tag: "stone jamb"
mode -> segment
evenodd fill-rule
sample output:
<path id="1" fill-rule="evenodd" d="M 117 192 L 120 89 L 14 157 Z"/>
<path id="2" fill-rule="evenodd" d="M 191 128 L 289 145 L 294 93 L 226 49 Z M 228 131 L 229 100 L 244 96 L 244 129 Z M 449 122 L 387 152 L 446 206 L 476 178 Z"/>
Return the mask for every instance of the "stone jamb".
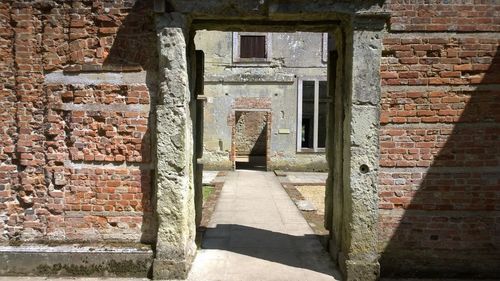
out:
<path id="1" fill-rule="evenodd" d="M 158 221 L 158 230 L 157 241 L 152 273 L 154 279 L 182 279 L 186 278 L 196 251 L 195 237 L 194 171 L 193 158 L 194 154 L 193 141 L 193 123 L 191 110 L 193 101 L 190 85 L 192 79 L 189 46 L 191 42 L 190 17 L 177 13 L 157 14 L 156 21 L 157 38 L 159 53 L 159 72 L 158 79 L 160 96 L 156 110 L 157 121 L 156 126 L 156 151 L 157 155 L 155 171 L 156 205 L 156 213 Z"/>
<path id="2" fill-rule="evenodd" d="M 346 280 L 378 280 L 380 272 L 377 247 L 378 207 L 378 182 L 379 160 L 380 98 L 381 94 L 380 75 L 380 64 L 382 45 L 382 33 L 385 27 L 385 17 L 375 17 L 371 16 L 354 16 L 349 25 L 345 25 L 342 32 L 345 37 L 343 49 L 343 85 L 340 90 L 344 92 L 342 99 L 344 116 L 343 118 L 342 169 L 342 214 L 340 232 L 340 240 L 337 258 L 341 270 Z"/>

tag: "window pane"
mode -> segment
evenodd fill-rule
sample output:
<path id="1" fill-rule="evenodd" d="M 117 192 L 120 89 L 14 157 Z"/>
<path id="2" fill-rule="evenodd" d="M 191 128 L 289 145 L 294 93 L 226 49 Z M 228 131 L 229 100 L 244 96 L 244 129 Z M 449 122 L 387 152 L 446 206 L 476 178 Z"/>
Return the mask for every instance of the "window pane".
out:
<path id="1" fill-rule="evenodd" d="M 313 101 L 314 99 L 314 89 L 315 81 L 303 81 L 303 100 L 308 100 Z"/>
<path id="2" fill-rule="evenodd" d="M 318 148 L 325 148 L 326 144 L 327 121 L 328 107 L 328 101 L 324 100 L 320 100 L 319 104 L 318 123 Z"/>
<path id="3" fill-rule="evenodd" d="M 265 36 L 243 35 L 240 38 L 240 58 L 266 58 L 266 45 Z"/>
<path id="4" fill-rule="evenodd" d="M 314 121 L 314 87 L 315 81 L 303 81 L 302 88 L 303 86 L 302 97 L 302 127 L 301 148 L 313 148 Z"/>
<path id="5" fill-rule="evenodd" d="M 327 81 L 319 81 L 319 102 L 318 125 L 318 147 L 323 149 L 326 145 L 326 138 L 327 122 L 328 104 L 327 85 Z"/>
<path id="6" fill-rule="evenodd" d="M 327 81 L 319 81 L 319 98 L 322 99 L 328 98 L 327 91 Z"/>

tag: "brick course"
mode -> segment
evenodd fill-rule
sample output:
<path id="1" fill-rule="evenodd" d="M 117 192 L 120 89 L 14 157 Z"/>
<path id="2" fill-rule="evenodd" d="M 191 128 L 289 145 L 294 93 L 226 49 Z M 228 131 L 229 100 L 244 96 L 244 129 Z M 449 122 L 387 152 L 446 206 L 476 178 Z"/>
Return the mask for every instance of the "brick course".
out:
<path id="1" fill-rule="evenodd" d="M 453 37 L 437 37 L 427 38 L 423 37 L 401 38 L 391 35 L 384 39 L 384 46 L 381 70 L 382 85 L 462 85 L 494 83 L 500 83 L 500 75 L 485 75 L 486 71 L 492 73 L 500 71 L 500 63 L 496 58 L 498 54 L 497 50 L 500 39 L 467 36 Z"/>
<path id="2" fill-rule="evenodd" d="M 381 152 L 379 180 L 379 236 L 382 276 L 413 276 L 466 277 L 493 276 L 499 261 L 500 239 L 498 233 L 500 203 L 499 199 L 500 189 L 500 128 L 499 124 L 500 70 L 499 4 L 494 1 L 390 1 L 388 7 L 392 12 L 390 32 L 383 40 L 381 71 L 382 88 L 380 146 Z"/>
<path id="3" fill-rule="evenodd" d="M 53 71 L 135 71 L 155 69 L 156 51 L 154 25 L 150 4 L 146 1 L 90 1 L 41 1 L 37 2 L 5 1 L 0 4 L 0 108 L 0 230 L 0 241 L 42 241 L 53 240 L 90 241 L 117 240 L 153 242 L 155 233 L 151 202 L 151 165 L 149 125 L 150 89 L 144 84 L 107 84 L 103 82 L 96 84 L 44 84 L 44 74 Z"/>
<path id="4" fill-rule="evenodd" d="M 422 31 L 426 32 L 447 31 L 471 32 L 478 31 L 500 31 L 500 19 L 498 16 L 500 13 L 500 6 L 497 0 L 426 0 L 388 0 L 387 7 L 391 12 L 390 29 L 393 31 Z"/>

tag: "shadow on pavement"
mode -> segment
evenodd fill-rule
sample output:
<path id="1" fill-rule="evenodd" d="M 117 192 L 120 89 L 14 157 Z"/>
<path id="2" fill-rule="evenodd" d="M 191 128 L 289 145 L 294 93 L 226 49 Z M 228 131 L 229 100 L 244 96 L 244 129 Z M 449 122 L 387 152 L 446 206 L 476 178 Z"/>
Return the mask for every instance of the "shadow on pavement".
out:
<path id="1" fill-rule="evenodd" d="M 314 271 L 332 276 L 336 279 L 340 281 L 340 274 L 335 270 L 334 265 L 327 252 L 325 252 L 316 235 L 310 235 L 296 236 L 242 225 L 232 224 L 220 224 L 213 228 L 208 228 L 205 233 L 202 244 L 202 249 L 211 249 L 222 250 L 253 257 L 285 265 Z"/>

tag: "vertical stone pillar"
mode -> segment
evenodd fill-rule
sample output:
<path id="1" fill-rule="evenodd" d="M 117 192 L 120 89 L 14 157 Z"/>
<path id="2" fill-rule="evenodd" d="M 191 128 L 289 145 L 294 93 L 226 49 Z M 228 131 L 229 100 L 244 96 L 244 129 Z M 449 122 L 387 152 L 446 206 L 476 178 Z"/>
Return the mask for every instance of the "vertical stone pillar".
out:
<path id="1" fill-rule="evenodd" d="M 158 229 L 156 251 L 153 266 L 153 279 L 185 279 L 196 251 L 195 240 L 195 223 L 193 169 L 193 132 L 190 108 L 191 98 L 189 79 L 190 67 L 187 46 L 190 41 L 189 34 L 190 23 L 188 18 L 184 15 L 176 13 L 157 14 L 156 23 L 159 58 L 159 88 L 160 98 L 156 110 L 157 120 L 156 137 L 157 141 L 156 186 L 156 213 L 158 221 Z"/>
<path id="2" fill-rule="evenodd" d="M 200 226 L 202 218 L 203 198 L 203 184 L 202 180 L 203 176 L 203 165 L 202 161 L 203 153 L 203 140 L 204 118 L 204 106 L 207 98 L 204 95 L 204 65 L 205 61 L 204 52 L 201 50 L 196 50 L 195 55 L 196 59 L 195 68 L 196 81 L 195 85 L 196 107 L 195 111 L 196 115 L 194 142 L 194 147 L 195 163 L 196 167 L 195 172 L 195 200 L 196 222 L 196 227 Z"/>
<path id="3" fill-rule="evenodd" d="M 336 53 L 335 56 L 329 55 L 328 70 L 329 94 L 332 99 L 330 106 L 328 117 L 329 131 L 328 142 L 327 157 L 329 168 L 329 173 L 327 182 L 328 190 L 326 195 L 332 197 L 325 201 L 325 212 L 328 211 L 326 218 L 331 221 L 325 223 L 330 231 L 329 252 L 336 263 L 340 251 L 340 247 L 342 232 L 343 204 L 343 151 L 344 145 L 343 136 L 344 128 L 343 130 L 344 117 L 345 81 L 344 76 L 345 58 L 344 47 L 345 39 L 344 33 L 339 26 L 330 34 L 335 40 Z"/>
<path id="4" fill-rule="evenodd" d="M 357 16 L 351 22 L 351 26 L 345 29 L 345 55 L 344 59 L 345 67 L 345 87 L 343 153 L 343 212 L 339 260 L 339 264 L 347 280 L 361 280 L 366 281 L 377 280 L 379 276 L 379 270 L 377 244 L 378 202 L 379 142 L 380 97 L 381 93 L 380 79 L 381 33 L 385 25 L 384 19 Z"/>

